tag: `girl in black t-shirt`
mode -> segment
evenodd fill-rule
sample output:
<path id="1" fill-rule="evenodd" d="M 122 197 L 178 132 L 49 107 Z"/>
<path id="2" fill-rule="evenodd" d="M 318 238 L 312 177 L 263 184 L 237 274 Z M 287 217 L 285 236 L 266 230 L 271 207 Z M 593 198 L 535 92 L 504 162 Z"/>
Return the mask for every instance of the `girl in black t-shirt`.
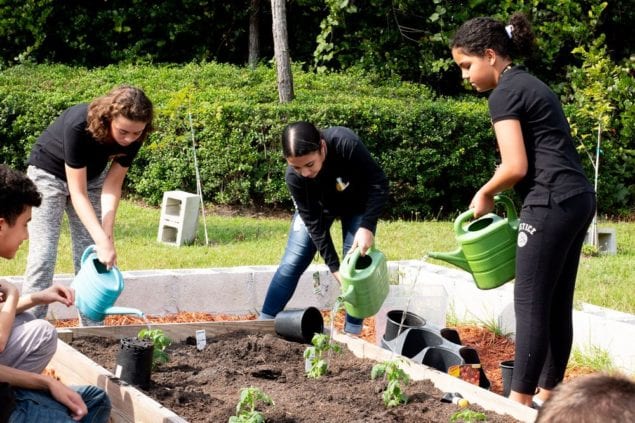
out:
<path id="1" fill-rule="evenodd" d="M 459 28 L 452 42 L 452 55 L 464 77 L 479 92 L 491 91 L 488 104 L 501 158 L 501 162 L 493 176 L 477 192 L 471 202 L 475 218 L 493 210 L 495 194 L 513 187 L 523 201 L 517 245 L 514 302 L 516 321 L 516 346 L 510 398 L 526 405 L 543 401 L 549 397 L 553 388 L 562 381 L 572 346 L 572 315 L 573 295 L 581 248 L 595 209 L 595 194 L 584 173 L 570 134 L 569 126 L 558 99 L 546 85 L 520 67 L 512 65 L 512 55 L 527 53 L 535 41 L 527 18 L 521 14 L 514 14 L 507 26 L 496 20 L 484 17 L 469 20 Z M 534 396 L 537 386 L 541 390 Z"/>
<path id="2" fill-rule="evenodd" d="M 71 231 L 75 271 L 79 271 L 82 253 L 90 244 L 95 244 L 98 258 L 108 269 L 116 264 L 116 252 L 114 242 L 114 224 L 124 178 L 143 141 L 152 130 L 153 106 L 142 90 L 129 86 L 119 86 L 88 104 L 78 104 L 67 109 L 40 135 L 30 154 L 27 173 L 43 196 L 42 206 L 34 209 L 29 227 L 30 239 L 26 274 L 23 289 L 24 293 L 40 291 L 51 285 L 54 273 L 62 216 L 67 213 Z M 33 309 L 37 317 L 44 318 L 47 311 L 46 305 Z"/>

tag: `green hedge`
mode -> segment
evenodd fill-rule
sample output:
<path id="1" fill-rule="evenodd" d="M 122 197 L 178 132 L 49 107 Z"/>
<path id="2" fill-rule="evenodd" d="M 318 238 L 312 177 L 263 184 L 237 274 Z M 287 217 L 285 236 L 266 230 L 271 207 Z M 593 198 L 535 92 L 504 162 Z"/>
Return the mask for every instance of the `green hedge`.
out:
<path id="1" fill-rule="evenodd" d="M 156 130 L 143 147 L 127 178 L 127 193 L 158 205 L 165 190 L 179 189 L 196 192 L 192 140 L 193 131 L 205 202 L 224 205 L 292 207 L 283 179 L 284 165 L 279 146 L 280 133 L 287 123 L 297 120 L 310 120 L 318 126 L 345 125 L 356 131 L 385 170 L 390 181 L 391 193 L 387 215 L 392 217 L 425 218 L 450 215 L 465 208 L 474 192 L 491 174 L 495 166 L 494 140 L 484 99 L 452 100 L 434 97 L 424 86 L 406 83 L 378 81 L 361 74 L 317 75 L 294 69 L 295 101 L 285 105 L 278 104 L 275 70 L 263 66 L 254 70 L 210 63 L 201 65 L 169 66 L 114 66 L 89 70 L 60 66 L 16 66 L 0 72 L 0 159 L 21 169 L 32 145 L 45 127 L 66 107 L 101 95 L 117 84 L 129 83 L 142 87 L 156 105 Z M 188 123 L 191 114 L 194 131 Z"/>

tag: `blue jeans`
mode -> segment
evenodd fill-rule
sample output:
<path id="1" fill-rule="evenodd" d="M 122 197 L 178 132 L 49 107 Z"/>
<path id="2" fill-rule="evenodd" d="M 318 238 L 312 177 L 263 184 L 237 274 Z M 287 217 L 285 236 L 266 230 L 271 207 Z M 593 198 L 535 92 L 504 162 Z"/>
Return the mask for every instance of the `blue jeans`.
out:
<path id="1" fill-rule="evenodd" d="M 266 317 L 273 318 L 285 307 L 295 292 L 299 279 L 310 264 L 317 251 L 317 249 L 297 211 L 293 216 L 286 249 L 280 264 L 269 286 L 262 309 L 262 314 Z M 341 217 L 343 242 L 343 253 L 346 254 L 352 245 L 355 234 L 361 225 L 362 214 L 344 218 Z M 362 331 L 363 320 L 347 315 L 346 316 L 345 331 L 354 334 L 358 334 Z M 329 229 L 334 220 L 333 218 L 327 225 Z"/>
<path id="2" fill-rule="evenodd" d="M 64 405 L 56 401 L 48 392 L 35 390 L 14 388 L 16 400 L 16 407 L 9 419 L 9 423 L 36 422 L 61 423 L 62 422 L 75 422 L 70 415 L 68 408 Z M 72 388 L 80 394 L 88 409 L 88 414 L 80 421 L 84 423 L 107 423 L 110 417 L 111 407 L 110 401 L 104 390 L 94 386 L 80 386 Z"/>

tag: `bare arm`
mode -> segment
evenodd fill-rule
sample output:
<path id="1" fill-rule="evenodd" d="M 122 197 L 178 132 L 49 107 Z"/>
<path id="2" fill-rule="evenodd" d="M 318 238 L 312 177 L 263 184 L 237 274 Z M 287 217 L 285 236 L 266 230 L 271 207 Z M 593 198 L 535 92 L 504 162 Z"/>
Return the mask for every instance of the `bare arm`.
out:
<path id="1" fill-rule="evenodd" d="M 54 302 L 59 302 L 67 306 L 71 306 L 74 302 L 74 292 L 71 288 L 58 284 L 54 284 L 50 287 L 41 291 L 23 295 L 19 298 L 16 310 L 16 314 L 21 313 L 37 305 L 44 304 L 50 304 Z"/>
<path id="2" fill-rule="evenodd" d="M 494 124 L 494 128 L 501 156 L 501 163 L 490 180 L 480 188 L 473 198 L 469 208 L 474 208 L 474 216 L 479 217 L 493 210 L 494 206 L 494 196 L 503 191 L 511 188 L 526 175 L 528 167 L 528 161 L 519 120 L 513 120 L 512 119 L 499 121 Z"/>
<path id="3" fill-rule="evenodd" d="M 19 297 L 19 293 L 16 287 L 12 284 L 3 280 L 0 283 L 0 352 L 4 351 L 5 348 L 10 336 L 12 329 L 16 313 L 17 305 Z"/>
<path id="4" fill-rule="evenodd" d="M 101 200 L 102 210 L 102 227 L 114 244 L 114 227 L 116 214 L 121 196 L 122 185 L 128 170 L 128 168 L 122 166 L 115 161 L 112 164 L 109 170 L 104 183 Z"/>
<path id="5" fill-rule="evenodd" d="M 97 247 L 97 253 L 99 260 L 109 268 L 115 265 L 116 255 L 112 241 L 102 227 L 88 196 L 87 183 L 87 175 L 86 168 L 72 168 L 67 165 L 65 166 L 68 186 L 71 197 L 72 203 L 81 221 L 84 225 L 91 236 Z"/>

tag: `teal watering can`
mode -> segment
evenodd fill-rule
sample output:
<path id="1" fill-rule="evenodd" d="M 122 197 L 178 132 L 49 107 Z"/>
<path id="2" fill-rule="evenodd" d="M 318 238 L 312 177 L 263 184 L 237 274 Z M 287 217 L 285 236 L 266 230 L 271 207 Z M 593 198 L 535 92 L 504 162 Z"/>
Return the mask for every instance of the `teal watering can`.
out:
<path id="1" fill-rule="evenodd" d="M 78 310 L 89 319 L 96 321 L 102 321 L 106 315 L 119 314 L 135 314 L 143 318 L 143 312 L 134 308 L 120 307 L 113 306 L 124 288 L 123 276 L 117 268 L 113 267 L 109 270 L 99 261 L 95 249 L 95 245 L 90 245 L 84 252 L 81 259 L 81 267 L 70 286 L 75 290 L 75 304 Z"/>
<path id="2" fill-rule="evenodd" d="M 352 253 L 346 255 L 339 269 L 342 285 L 342 295 L 338 298 L 343 301 L 348 314 L 357 318 L 363 318 L 375 315 L 381 307 L 388 294 L 389 288 L 387 264 L 384 254 L 372 246 L 362 258 L 360 248 L 355 249 Z"/>
<path id="3" fill-rule="evenodd" d="M 471 273 L 478 288 L 486 290 L 498 287 L 514 278 L 515 274 L 515 265 L 516 247 L 519 221 L 512 199 L 502 195 L 498 195 L 494 197 L 496 205 L 500 203 L 505 206 L 507 218 L 503 218 L 493 213 L 489 213 L 467 224 L 473 217 L 473 210 L 466 211 L 459 215 L 454 223 L 456 238 L 459 245 L 458 249 L 452 252 L 429 252 L 428 257 L 446 261 Z"/>

